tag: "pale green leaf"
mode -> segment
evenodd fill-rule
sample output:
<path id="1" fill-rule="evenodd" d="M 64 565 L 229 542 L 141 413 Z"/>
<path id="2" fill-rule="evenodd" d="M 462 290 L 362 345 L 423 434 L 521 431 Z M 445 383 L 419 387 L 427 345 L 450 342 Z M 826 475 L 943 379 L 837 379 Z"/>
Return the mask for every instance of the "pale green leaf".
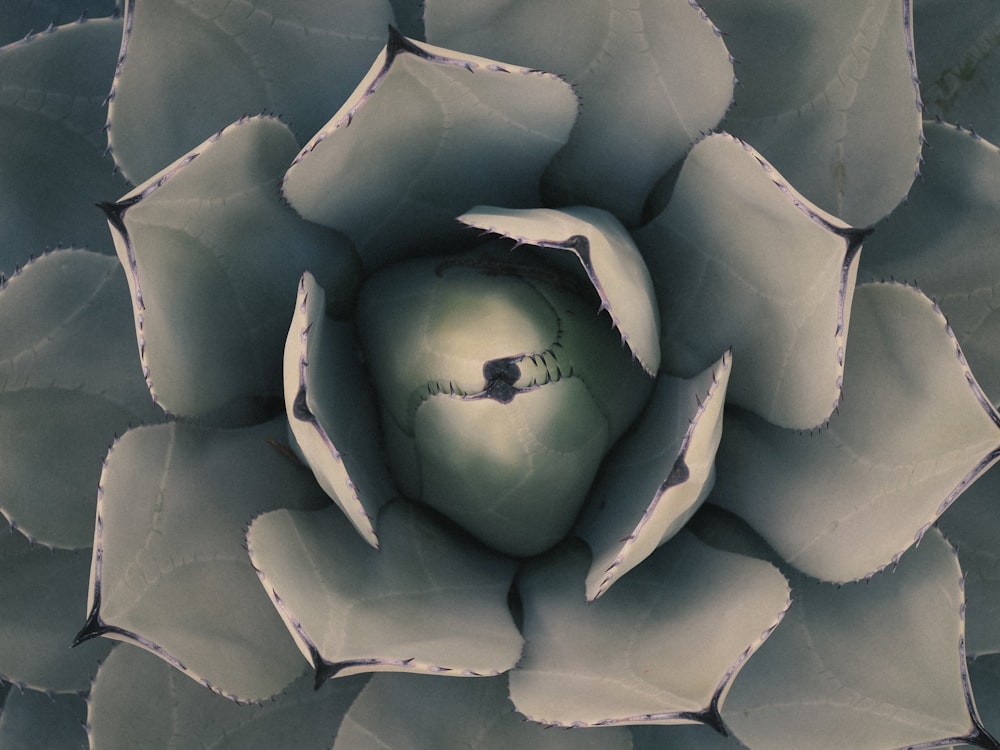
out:
<path id="1" fill-rule="evenodd" d="M 734 105 L 726 117 L 726 129 L 751 143 L 810 200 L 856 226 L 868 226 L 885 216 L 904 198 L 913 181 L 921 150 L 921 103 L 916 84 L 910 19 L 911 0 L 842 0 L 818 3 L 807 0 L 706 0 L 701 4 L 726 35 L 726 44 L 740 64 Z"/>
<path id="2" fill-rule="evenodd" d="M 524 606 L 525 656 L 511 676 L 511 696 L 517 709 L 536 722 L 560 726 L 705 723 L 720 728 L 718 712 L 733 678 L 779 622 L 788 604 L 789 591 L 784 577 L 771 564 L 711 548 L 682 531 L 596 601 L 588 603 L 583 593 L 588 554 L 583 546 L 567 546 L 527 564 L 518 582 Z"/>
<path id="3" fill-rule="evenodd" d="M 997 147 L 955 127 L 941 123 L 925 123 L 925 132 L 928 142 L 921 178 L 914 186 L 907 202 L 877 227 L 864 249 L 859 273 L 864 277 L 901 279 L 915 284 L 938 303 L 947 318 L 980 385 L 994 403 L 1000 402 L 1000 311 L 995 300 L 1000 291 L 1000 154 Z"/>
<path id="4" fill-rule="evenodd" d="M 84 612 L 89 551 L 52 550 L 30 544 L 23 536 L 5 527 L 0 529 L 0 599 L 3 603 L 3 616 L 0 620 L 0 679 L 40 690 L 58 692 L 78 692 L 87 690 L 99 662 L 108 652 L 110 644 L 99 643 L 71 649 L 74 633 Z"/>
<path id="5" fill-rule="evenodd" d="M 116 0 L 7 0 L 4 7 L 4 14 L 0 22 L 0 45 L 21 40 L 28 35 L 49 31 L 53 27 L 83 19 L 110 16 L 117 10 Z"/>
<path id="6" fill-rule="evenodd" d="M 360 356 L 353 323 L 327 320 L 325 292 L 307 272 L 300 281 L 294 316 L 289 330 L 284 352 L 284 397 L 287 416 L 295 446 L 325 491 L 337 504 L 368 543 L 378 547 L 374 522 L 380 508 L 397 493 L 385 465 L 377 429 L 377 409 Z"/>
<path id="7" fill-rule="evenodd" d="M 112 205 L 105 206 L 121 263 L 128 269 L 140 353 L 153 396 L 167 411 L 188 416 L 199 416 L 281 394 L 282 348 L 288 329 L 289 311 L 300 276 L 308 268 L 329 292 L 331 311 L 350 309 L 358 273 L 356 256 L 342 236 L 303 221 L 279 198 L 279 179 L 298 148 L 288 128 L 274 118 L 256 117 L 233 124 Z"/>
<path id="8" fill-rule="evenodd" d="M 577 0 L 570 10 L 562 0 L 515 0 L 498 4 L 489 0 L 428 0 L 425 14 L 428 39 L 436 44 L 519 63 L 567 77 L 581 98 L 581 114 L 567 145 L 558 155 L 545 176 L 547 198 L 558 205 L 588 204 L 610 210 L 631 226 L 639 222 L 647 196 L 655 183 L 701 134 L 717 126 L 733 96 L 733 65 L 720 34 L 695 3 L 684 0 Z"/>
<path id="9" fill-rule="evenodd" d="M 115 258 L 81 250 L 60 250 L 44 255 L 9 280 L 0 292 L 0 419 L 0 511 L 27 536 L 51 547 L 89 548 L 93 543 L 94 510 L 102 457 L 113 439 L 133 424 L 159 418 L 144 384 L 137 357 L 124 273 Z"/>
<path id="10" fill-rule="evenodd" d="M 558 210 L 544 209 L 508 209 L 489 206 L 477 206 L 457 218 L 463 224 L 512 239 L 517 243 L 568 251 L 578 258 L 601 301 L 601 310 L 607 310 L 622 339 L 642 366 L 651 376 L 655 376 L 660 366 L 659 315 L 652 280 L 641 255 L 627 230 L 608 212 L 584 206 Z"/>
<path id="11" fill-rule="evenodd" d="M 137 643 L 222 694 L 243 700 L 259 700 L 279 691 L 303 670 L 303 663 L 281 620 L 262 591 L 244 547 L 244 530 L 254 516 L 277 507 L 320 508 L 328 502 L 307 472 L 276 448 L 285 435 L 284 419 L 243 430 L 211 430 L 177 423 L 131 430 L 117 442 L 109 454 L 101 482 L 88 607 L 90 615 L 77 641 L 101 635 Z"/>
<path id="12" fill-rule="evenodd" d="M 7 696 L 0 713 L 0 746 L 7 750 L 80 750 L 87 747 L 87 734 L 84 726 L 87 710 L 85 699 L 78 695 L 53 695 L 30 690 L 14 690 Z"/>
<path id="13" fill-rule="evenodd" d="M 440 750 L 444 748 L 467 748 L 471 750 L 509 750 L 513 748 L 529 748 L 533 750 L 632 750 L 632 742 L 625 728 L 608 728 L 576 732 L 559 732 L 527 721 L 515 711 L 508 698 L 507 678 L 500 677 L 471 680 L 451 680 L 425 675 L 379 674 L 373 676 L 345 717 L 333 750 Z"/>
<path id="14" fill-rule="evenodd" d="M 106 116 L 103 105 L 115 67 L 122 26 L 120 19 L 100 19 L 59 27 L 0 49 L 0 195 L 5 209 L 0 214 L 0 271 L 9 272 L 30 257 L 56 245 L 89 247 L 96 251 L 111 249 L 105 222 L 93 204 L 125 191 L 125 181 L 113 173 L 113 163 L 103 155 L 107 143 L 103 131 Z M 4 4 L 4 20 L 11 10 Z"/>
<path id="15" fill-rule="evenodd" d="M 744 413 L 730 415 L 718 454 L 718 503 L 743 517 L 787 562 L 818 578 L 840 582 L 862 578 L 890 564 L 917 540 L 958 495 L 1000 456 L 1000 418 L 976 384 L 942 315 L 922 293 L 902 284 L 874 283 L 858 287 L 848 345 L 844 403 L 827 428 L 810 435 L 780 429 Z"/>
<path id="16" fill-rule="evenodd" d="M 364 678 L 350 678 L 315 692 L 308 676 L 301 676 L 280 695 L 259 705 L 241 705 L 206 689 L 142 650 L 128 646 L 118 646 L 99 670 L 90 696 L 88 718 L 91 746 L 95 750 L 132 750 L 136 748 L 161 748 L 165 750 L 185 750 L 189 748 L 211 748 L 215 750 L 329 750 L 344 714 L 365 683 Z"/>
<path id="17" fill-rule="evenodd" d="M 392 11 L 387 0 L 240 0 L 236 2 L 189 0 L 158 0 L 154 2 L 127 1 L 122 63 L 115 78 L 109 112 L 109 140 L 116 161 L 130 181 L 140 183 L 226 125 L 248 114 L 274 112 L 287 121 L 301 143 L 317 131 L 346 98 L 384 43 L 386 25 L 392 22 Z"/>
<path id="18" fill-rule="evenodd" d="M 355 241 L 368 268 L 412 254 L 439 254 L 465 234 L 453 218 L 475 204 L 499 204 L 512 207 L 539 205 L 538 183 L 544 166 L 565 142 L 577 114 L 577 100 L 570 86 L 553 75 L 415 43 L 395 33 L 353 94 L 322 130 L 306 145 L 285 177 L 284 195 L 304 218 L 344 232 Z"/>
<path id="19" fill-rule="evenodd" d="M 956 545 L 965 576 L 965 587 L 968 600 L 966 611 L 966 651 L 971 658 L 989 654 L 1000 654 L 1000 546 L 997 541 L 1000 537 L 1000 468 L 994 467 L 974 483 L 940 518 L 938 526 L 952 543 Z"/>
<path id="20" fill-rule="evenodd" d="M 447 527 L 419 507 L 398 501 L 385 506 L 378 520 L 382 551 L 366 545 L 336 507 L 312 513 L 281 510 L 255 519 L 246 537 L 251 558 L 263 584 L 302 652 L 317 670 L 317 683 L 327 678 L 373 671 L 411 671 L 460 676 L 494 675 L 512 668 L 520 656 L 522 640 L 507 608 L 507 596 L 515 570 L 514 561 L 490 552 L 452 527 Z"/>
<path id="21" fill-rule="evenodd" d="M 850 314 L 861 234 L 814 206 L 794 190 L 759 153 L 726 133 L 717 133 L 700 141 L 685 160 L 668 204 L 651 223 L 635 234 L 650 269 L 660 306 L 664 371 L 689 378 L 715 363 L 721 352 L 732 347 L 737 366 L 728 390 L 730 400 L 782 426 L 809 428 L 824 422 L 839 402 L 845 341 Z"/>
<path id="22" fill-rule="evenodd" d="M 796 573 L 791 577 L 795 600 L 782 623 L 737 676 L 721 713 L 732 732 L 749 747 L 765 747 L 774 750 L 812 748 L 875 750 L 965 736 L 972 726 L 965 699 L 964 659 L 960 648 L 963 599 L 959 566 L 952 548 L 936 530 L 929 532 L 919 547 L 906 554 L 894 572 L 884 572 L 868 581 L 838 586 L 819 583 Z"/>
<path id="23" fill-rule="evenodd" d="M 1000 90 L 997 83 L 1000 78 L 1000 57 L 996 54 L 1000 36 L 1000 7 L 992 0 L 965 0 L 959 8 L 949 0 L 914 0 L 914 36 L 923 98 L 929 114 L 970 127 L 993 142 L 1000 143 Z"/>
<path id="24" fill-rule="evenodd" d="M 725 395 L 731 369 L 731 359 L 727 352 L 716 365 L 693 379 L 683 380 L 664 375 L 659 378 L 652 398 L 634 427 L 605 459 L 576 532 L 591 548 L 593 557 L 587 577 L 587 598 L 592 601 L 680 530 L 705 499 L 714 483 L 714 459 L 722 433 L 722 419 Z"/>

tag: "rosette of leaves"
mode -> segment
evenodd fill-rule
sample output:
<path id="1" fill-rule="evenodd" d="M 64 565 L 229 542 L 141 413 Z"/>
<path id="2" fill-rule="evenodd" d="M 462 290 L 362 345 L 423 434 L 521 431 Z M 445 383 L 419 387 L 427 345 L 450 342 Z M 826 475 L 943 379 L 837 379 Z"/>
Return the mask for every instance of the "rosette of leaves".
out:
<path id="1" fill-rule="evenodd" d="M 1000 747 L 1000 590 L 997 565 L 998 341 L 995 310 L 1000 162 L 992 58 L 1000 17 L 992 4 L 897 0 L 834 3 L 656 0 L 476 2 L 104 2 L 89 9 L 23 0 L 2 21 L 0 109 L 4 288 L 0 292 L 0 509 L 11 530 L 1 540 L 0 743 L 3 747 L 588 748 Z"/>

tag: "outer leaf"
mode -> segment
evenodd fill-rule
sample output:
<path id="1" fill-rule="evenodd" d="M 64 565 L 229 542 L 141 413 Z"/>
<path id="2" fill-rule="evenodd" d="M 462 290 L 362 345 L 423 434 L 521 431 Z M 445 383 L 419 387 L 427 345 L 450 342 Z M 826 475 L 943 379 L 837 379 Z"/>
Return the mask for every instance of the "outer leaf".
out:
<path id="1" fill-rule="evenodd" d="M 941 306 L 981 386 L 994 403 L 1000 401 L 1000 315 L 994 297 L 1000 287 L 1000 214 L 1000 153 L 995 146 L 963 130 L 941 123 L 928 123 L 924 126 L 929 145 L 921 179 L 915 184 L 907 203 L 896 210 L 873 234 L 862 257 L 860 274 L 874 278 L 894 276 L 917 284 Z"/>
<path id="2" fill-rule="evenodd" d="M 914 0 L 914 33 L 921 83 L 921 91 L 929 113 L 970 127 L 993 142 L 1000 143 L 1000 111 L 997 107 L 998 95 L 997 81 L 1000 76 L 996 52 L 1000 34 L 1000 11 L 992 0 L 970 0 L 963 3 L 959 13 L 949 0 Z"/>
<path id="3" fill-rule="evenodd" d="M 51 695 L 31 690 L 13 691 L 7 696 L 0 714 L 0 745 L 7 750 L 36 750 L 41 747 L 50 750 L 67 750 L 87 747 L 87 735 L 84 727 L 87 711 L 85 699 L 77 695 Z"/>
<path id="4" fill-rule="evenodd" d="M 288 121 L 301 142 L 316 132 L 348 95 L 382 45 L 387 24 L 393 22 L 390 4 L 385 0 L 268 0 L 205 3 L 197 0 L 162 0 L 155 2 L 127 0 L 122 61 L 115 78 L 109 114 L 109 141 L 120 168 L 133 183 L 141 183 L 174 159 L 239 117 L 264 111 L 279 113 Z"/>
<path id="5" fill-rule="evenodd" d="M 987 657 L 977 658 L 969 663 L 970 678 L 974 689 L 977 703 L 985 730 L 994 736 L 1000 735 L 1000 656 L 992 655 Z"/>
<path id="6" fill-rule="evenodd" d="M 99 644 L 75 650 L 70 650 L 75 622 L 84 606 L 83 591 L 86 584 L 88 554 L 80 551 L 52 550 L 30 545 L 23 536 L 7 529 L 0 529 L 0 598 L 4 603 L 3 616 L 0 620 L 0 676 L 3 680 L 43 691 L 68 692 L 86 691 L 100 661 L 108 652 L 110 644 Z"/>
<path id="7" fill-rule="evenodd" d="M 357 275 L 356 258 L 343 237 L 302 221 L 279 199 L 277 182 L 298 147 L 287 127 L 272 118 L 250 118 L 227 128 L 114 204 L 106 207 L 119 257 L 129 274 L 140 354 L 154 398 L 168 411 L 194 417 L 280 393 L 281 355 L 293 292 L 302 272 L 309 267 L 330 292 L 333 311 L 349 308 Z"/>
<path id="8" fill-rule="evenodd" d="M 50 547 L 88 548 L 92 545 L 95 491 L 100 473 L 100 457 L 115 436 L 132 424 L 157 418 L 136 360 L 124 275 L 114 258 L 80 250 L 60 250 L 41 257 L 11 279 L 0 293 L 0 394 L 0 456 L 0 511 L 26 535 Z"/>
<path id="9" fill-rule="evenodd" d="M 657 180 L 682 156 L 701 133 L 717 126 L 733 96 L 733 66 L 724 42 L 696 3 L 683 0 L 586 0 L 575 2 L 571 13 L 560 0 L 514 0 L 500 4 L 486 0 L 428 0 L 425 16 L 428 38 L 435 43 L 562 74 L 573 83 L 582 103 L 580 118 L 566 147 L 559 153 L 546 175 L 547 197 L 557 205 L 587 204 L 608 209 L 628 224 L 638 224 L 647 195 Z"/>
<path id="10" fill-rule="evenodd" d="M 570 87 L 556 76 L 426 45 L 416 45 L 396 32 L 352 95 L 322 130 L 306 145 L 284 179 L 284 195 L 304 218 L 345 232 L 356 242 L 368 268 L 412 254 L 440 254 L 446 244 L 462 237 L 454 217 L 477 203 L 529 206 L 539 205 L 538 182 L 545 165 L 565 142 L 577 113 L 577 101 Z"/>
<path id="11" fill-rule="evenodd" d="M 378 525 L 385 550 L 376 551 L 362 541 L 337 509 L 308 513 L 284 510 L 255 519 L 247 537 L 251 558 L 267 591 L 304 655 L 315 667 L 317 684 L 329 677 L 376 671 L 412 671 L 461 676 L 495 675 L 513 667 L 520 655 L 522 641 L 507 608 L 507 597 L 516 563 L 488 551 L 454 529 L 444 526 L 418 507 L 399 502 L 385 506 Z"/>
<path id="12" fill-rule="evenodd" d="M 734 737 L 722 735 L 707 726 L 700 724 L 671 726 L 640 726 L 631 728 L 635 750 L 662 750 L 667 747 L 671 750 L 738 750 L 746 747 Z"/>
<path id="13" fill-rule="evenodd" d="M 0 24 L 0 45 L 21 40 L 27 35 L 51 30 L 57 25 L 79 20 L 88 16 L 95 17 L 109 16 L 116 11 L 116 0 L 95 0 L 85 3 L 80 0 L 9 0 L 5 5 L 5 12 Z"/>
<path id="14" fill-rule="evenodd" d="M 654 377 L 660 365 L 659 324 L 657 302 L 649 272 L 631 236 L 611 214 L 585 206 L 569 208 L 558 211 L 547 209 L 528 209 L 522 210 L 477 206 L 457 219 L 464 224 L 513 239 L 518 243 L 569 251 L 577 256 L 601 301 L 601 310 L 607 310 L 620 334 L 646 372 Z"/>
<path id="15" fill-rule="evenodd" d="M 344 680 L 321 692 L 312 691 L 309 677 L 298 678 L 283 694 L 261 705 L 241 705 L 209 692 L 143 651 L 129 646 L 116 647 L 99 671 L 90 697 L 88 719 L 92 748 L 129 748 L 150 747 L 174 749 L 201 747 L 217 750 L 271 750 L 275 748 L 294 748 L 298 750 L 327 750 L 332 744 L 343 715 L 365 683 L 363 677 Z"/>
<path id="16" fill-rule="evenodd" d="M 649 266 L 660 305 L 664 370 L 688 378 L 710 366 L 730 346 L 739 364 L 729 389 L 729 399 L 783 426 L 806 428 L 825 422 L 839 400 L 843 367 L 843 350 L 850 314 L 861 234 L 807 202 L 754 149 L 723 132 L 704 138 L 685 160 L 668 204 L 654 221 L 635 234 Z"/>
<path id="17" fill-rule="evenodd" d="M 930 532 L 919 547 L 908 554 L 893 573 L 884 573 L 864 584 L 856 583 L 841 587 L 817 583 L 795 573 L 791 581 L 797 597 L 783 623 L 737 676 L 722 713 L 729 727 L 747 746 L 777 749 L 811 747 L 879 749 L 965 736 L 973 727 L 965 701 L 964 659 L 961 652 L 962 621 L 960 613 L 963 602 L 960 571 L 953 550 L 937 531 Z"/>
<path id="18" fill-rule="evenodd" d="M 811 436 L 785 431 L 743 414 L 729 419 L 719 453 L 719 502 L 748 521 L 785 560 L 808 573 L 830 581 L 846 581 L 867 576 L 889 564 L 916 541 L 959 494 L 1000 457 L 1000 418 L 977 386 L 939 310 L 917 290 L 898 284 L 865 284 L 858 289 L 848 350 L 847 393 L 842 409 L 826 430 Z"/>
<path id="19" fill-rule="evenodd" d="M 110 452 L 101 482 L 88 607 L 90 614 L 77 642 L 99 635 L 134 642 L 224 695 L 254 701 L 278 692 L 302 671 L 302 663 L 281 621 L 260 588 L 243 546 L 243 529 L 256 514 L 279 507 L 321 507 L 326 501 L 308 474 L 269 444 L 284 436 L 284 419 L 239 431 L 207 430 L 177 423 L 129 431 Z"/>
<path id="20" fill-rule="evenodd" d="M 966 576 L 965 587 L 968 603 L 965 611 L 967 654 L 973 658 L 989 654 L 1000 654 L 1000 551 L 996 542 L 1000 535 L 1000 469 L 993 468 L 971 486 L 958 502 L 949 508 L 938 522 L 939 528 L 958 549 L 960 561 Z"/>
<path id="21" fill-rule="evenodd" d="M 596 602 L 586 603 L 581 586 L 568 584 L 582 578 L 587 564 L 585 550 L 571 545 L 526 565 L 519 586 L 524 605 L 525 656 L 511 676 L 511 696 L 518 710 L 536 722 L 562 726 L 602 726 L 622 724 L 672 724 L 702 722 L 721 730 L 718 711 L 733 677 L 776 626 L 788 604 L 789 592 L 785 580 L 771 564 L 714 549 L 682 532 Z"/>
<path id="22" fill-rule="evenodd" d="M 921 103 L 916 83 L 910 20 L 911 0 L 849 0 L 833 3 L 815 3 L 804 0 L 705 0 L 704 7 L 726 35 L 731 52 L 741 62 L 734 106 L 727 117 L 727 128 L 759 149 L 810 200 L 856 226 L 867 226 L 882 218 L 903 199 L 913 181 L 921 149 Z"/>
<path id="23" fill-rule="evenodd" d="M 0 144 L 0 192 L 4 197 L 4 210 L 0 219 L 0 271 L 9 272 L 32 255 L 59 244 L 109 249 L 106 226 L 92 204 L 123 192 L 126 183 L 111 171 L 113 166 L 105 156 L 104 117 L 103 104 L 114 69 L 122 25 L 119 19 L 102 19 L 61 27 L 0 49 Z M 20 18 L 21 11 L 5 2 L 2 26 L 10 16 Z M 35 31 L 44 31 L 51 16 Z M 19 32 L 20 37 L 30 29 L 30 25 Z"/>
<path id="24" fill-rule="evenodd" d="M 326 320 L 325 293 L 310 273 L 305 273 L 300 281 L 294 316 L 286 342 L 284 356 L 284 398 L 289 425 L 297 448 L 325 491 L 338 505 L 369 545 L 378 546 L 374 523 L 378 510 L 396 494 L 382 456 L 377 429 L 378 413 L 359 353 L 353 324 Z"/>
<path id="25" fill-rule="evenodd" d="M 333 750 L 438 750 L 442 748 L 468 748 L 472 750 L 507 750 L 511 748 L 530 748 L 534 750 L 631 750 L 633 744 L 625 728 L 608 728 L 583 732 L 553 732 L 544 727 L 525 721 L 513 709 L 507 696 L 507 679 L 502 677 L 465 681 L 437 679 L 431 676 L 375 674 L 346 715 Z"/>
<path id="26" fill-rule="evenodd" d="M 664 375 L 658 379 L 654 396 L 633 428 L 606 458 L 591 493 L 589 504 L 578 525 L 577 533 L 590 545 L 593 557 L 587 577 L 587 598 L 592 601 L 679 531 L 702 503 L 714 483 L 714 460 L 722 432 L 722 417 L 731 359 L 727 352 L 714 367 L 692 380 L 683 380 Z"/>

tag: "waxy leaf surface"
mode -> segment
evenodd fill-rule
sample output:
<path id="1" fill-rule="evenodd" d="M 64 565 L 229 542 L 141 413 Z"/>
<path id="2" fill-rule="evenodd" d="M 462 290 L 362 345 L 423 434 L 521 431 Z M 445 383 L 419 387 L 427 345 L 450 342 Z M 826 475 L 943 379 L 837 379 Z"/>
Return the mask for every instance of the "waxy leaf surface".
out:
<path id="1" fill-rule="evenodd" d="M 308 267 L 329 292 L 331 306 L 348 305 L 357 277 L 356 258 L 345 239 L 323 228 L 303 222 L 279 197 L 279 179 L 298 148 L 288 128 L 274 118 L 256 117 L 233 124 L 112 205 L 105 206 L 121 262 L 128 271 L 140 353 L 152 394 L 168 412 L 193 417 L 246 406 L 249 401 L 280 394 L 282 347 L 287 334 L 289 311 L 301 273 Z"/>
<path id="2" fill-rule="evenodd" d="M 98 672 L 90 697 L 87 721 L 90 728 L 91 747 L 118 749 L 148 747 L 177 749 L 199 747 L 215 750 L 273 750 L 278 747 L 299 750 L 329 750 L 344 713 L 365 683 L 364 677 L 344 680 L 315 692 L 308 676 L 303 675 L 278 696 L 259 705 L 242 705 L 210 692 L 160 660 L 139 649 L 120 645 L 111 654 Z"/>
<path id="3" fill-rule="evenodd" d="M 350 93 L 384 42 L 386 27 L 394 18 L 386 0 L 239 0 L 235 2 L 202 2 L 198 0 L 127 0 L 125 11 L 125 36 L 122 44 L 123 60 L 115 78 L 109 113 L 109 141 L 117 164 L 132 183 L 140 183 L 223 127 L 245 115 L 273 112 L 289 123 L 301 144 L 317 131 Z"/>
<path id="4" fill-rule="evenodd" d="M 313 513 L 282 510 L 256 518 L 247 535 L 248 549 L 264 586 L 304 655 L 317 670 L 317 682 L 329 677 L 376 671 L 409 671 L 460 676 L 497 674 L 512 668 L 520 656 L 522 640 L 507 608 L 507 596 L 515 569 L 514 561 L 490 552 L 454 528 L 447 527 L 419 507 L 401 502 L 385 506 L 378 520 L 382 550 L 375 550 L 364 542 L 336 507 Z"/>
<path id="5" fill-rule="evenodd" d="M 869 581 L 837 586 L 819 583 L 799 574 L 791 574 L 795 600 L 782 623 L 737 676 L 721 713 L 729 728 L 748 746 L 779 750 L 808 747 L 844 747 L 873 750 L 965 736 L 973 727 L 965 701 L 966 680 L 961 649 L 963 597 L 959 564 L 950 546 L 936 530 L 929 532 L 920 546 L 905 555 L 895 572 L 884 572 Z M 817 738 L 831 738 L 828 745 L 817 745 Z"/>
<path id="6" fill-rule="evenodd" d="M 14 690 L 5 698 L 0 716 L 0 745 L 7 750 L 36 750 L 41 747 L 50 750 L 74 750 L 87 747 L 87 736 L 85 728 L 87 709 L 85 700 L 82 696 L 69 694 L 53 695 L 31 690 Z"/>
<path id="7" fill-rule="evenodd" d="M 941 512 L 1000 456 L 1000 418 L 977 386 L 940 311 L 920 292 L 903 284 L 875 283 L 858 287 L 848 345 L 844 403 L 827 428 L 811 435 L 780 429 L 750 415 L 731 414 L 718 454 L 718 503 L 743 517 L 787 562 L 818 578 L 839 583 L 865 577 L 889 564 L 918 539 Z"/>
<path id="8" fill-rule="evenodd" d="M 453 218 L 475 204 L 494 204 L 512 207 L 540 205 L 538 185 L 544 167 L 566 140 L 577 113 L 577 100 L 570 86 L 554 75 L 458 53 L 428 45 L 417 45 L 395 33 L 357 89 L 325 127 L 306 145 L 284 178 L 284 196 L 304 218 L 346 233 L 357 245 L 367 268 L 413 254 L 438 254 L 463 234 Z"/>
<path id="9" fill-rule="evenodd" d="M 603 726 L 621 724 L 670 724 L 703 722 L 717 727 L 718 711 L 733 677 L 781 619 L 790 595 L 785 579 L 772 564 L 711 548 L 684 531 L 662 547 L 596 601 L 587 603 L 582 584 L 587 566 L 587 551 L 581 546 L 567 546 L 527 564 L 518 581 L 524 608 L 525 656 L 510 677 L 512 699 L 518 710 L 536 722 L 561 726 Z"/>
<path id="10" fill-rule="evenodd" d="M 731 366 L 731 358 L 727 353 L 715 366 L 691 380 L 685 380 L 663 375 L 657 379 L 653 397 L 632 429 L 605 459 L 576 532 L 591 548 L 593 557 L 587 577 L 587 599 L 592 600 L 603 594 L 616 581 L 648 557 L 656 548 L 678 532 L 706 498 L 714 482 L 714 462 L 722 431 L 723 408 Z"/>
<path id="11" fill-rule="evenodd" d="M 471 680 L 448 680 L 425 675 L 378 674 L 373 676 L 345 716 L 333 750 L 436 750 L 461 747 L 471 750 L 508 750 L 512 748 L 530 748 L 534 750 L 632 750 L 632 742 L 625 728 L 606 728 L 573 733 L 556 731 L 527 721 L 515 711 L 508 698 L 507 680 L 504 676 Z"/>
<path id="12" fill-rule="evenodd" d="M 834 3 L 812 3 L 799 0 L 705 0 L 702 4 L 725 35 L 732 54 L 739 61 L 734 105 L 727 115 L 726 128 L 751 143 L 811 201 L 856 226 L 869 226 L 890 212 L 904 198 L 915 176 L 921 149 L 921 101 L 917 90 L 912 37 L 910 0 L 846 0 Z"/>
<path id="13" fill-rule="evenodd" d="M 93 541 L 94 507 L 102 457 L 113 439 L 135 423 L 159 418 L 145 387 L 136 354 L 125 276 L 115 258 L 82 250 L 58 250 L 38 258 L 0 289 L 0 421 L 4 426 L 0 438 L 0 512 L 30 538 L 52 547 L 88 549 Z"/>
<path id="14" fill-rule="evenodd" d="M 102 477 L 88 607 L 91 613 L 77 641 L 101 635 L 137 643 L 222 694 L 246 701 L 264 699 L 281 690 L 303 670 L 303 664 L 278 615 L 261 589 L 244 547 L 244 529 L 257 514 L 280 507 L 321 508 L 328 502 L 309 474 L 275 447 L 286 436 L 284 419 L 241 430 L 211 430 L 177 423 L 131 430 L 112 448 Z"/>
<path id="15" fill-rule="evenodd" d="M 427 39 L 437 44 L 519 63 L 567 77 L 581 99 L 581 113 L 566 147 L 560 151 L 545 175 L 546 198 L 558 205 L 586 204 L 607 209 L 631 226 L 639 223 L 648 193 L 671 165 L 680 160 L 693 142 L 717 125 L 732 100 L 734 75 L 729 53 L 719 32 L 695 3 L 684 0 L 585 0 L 574 3 L 571 13 L 560 0 L 516 0 L 499 4 L 490 0 L 429 0 L 426 4 Z"/>
<path id="16" fill-rule="evenodd" d="M 726 133 L 717 133 L 698 142 L 682 166 L 668 204 L 651 223 L 636 233 L 636 240 L 650 268 L 660 308 L 664 371 L 690 378 L 715 362 L 723 351 L 732 348 L 737 363 L 729 388 L 729 400 L 785 427 L 810 428 L 826 421 L 839 400 L 845 346 L 861 235 L 818 208 L 796 192 L 759 153 Z"/>
<path id="17" fill-rule="evenodd" d="M 121 19 L 98 19 L 57 28 L 0 48 L 0 191 L 5 205 L 0 220 L 0 272 L 9 273 L 26 259 L 56 245 L 86 247 L 99 251 L 111 248 L 105 223 L 94 209 L 94 203 L 122 193 L 126 185 L 105 156 L 106 140 L 103 130 L 106 115 L 103 104 L 115 66 L 122 25 Z M 5 4 L 2 26 L 12 10 Z"/>
<path id="18" fill-rule="evenodd" d="M 4 8 L 4 14 L 0 22 L 0 45 L 21 40 L 27 35 L 48 31 L 52 27 L 84 19 L 110 16 L 116 9 L 116 0 L 89 0 L 85 3 L 80 0 L 8 0 Z"/>

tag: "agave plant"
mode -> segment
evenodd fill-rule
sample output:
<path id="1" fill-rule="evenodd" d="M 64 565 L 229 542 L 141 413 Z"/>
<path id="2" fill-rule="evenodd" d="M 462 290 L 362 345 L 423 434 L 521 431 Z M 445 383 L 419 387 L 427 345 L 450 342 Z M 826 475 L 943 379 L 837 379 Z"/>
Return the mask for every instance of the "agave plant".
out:
<path id="1" fill-rule="evenodd" d="M 81 17 L 74 6 L 23 0 L 0 24 L 0 183 L 4 191 L 0 305 L 0 510 L 11 527 L 1 540 L 0 743 L 2 747 L 579 748 L 1000 747 L 1000 474 L 1000 337 L 994 299 L 1000 279 L 1000 131 L 992 53 L 1000 36 L 1000 12 L 988 1 L 625 0 L 545 1 L 367 0 L 101 2 Z"/>

